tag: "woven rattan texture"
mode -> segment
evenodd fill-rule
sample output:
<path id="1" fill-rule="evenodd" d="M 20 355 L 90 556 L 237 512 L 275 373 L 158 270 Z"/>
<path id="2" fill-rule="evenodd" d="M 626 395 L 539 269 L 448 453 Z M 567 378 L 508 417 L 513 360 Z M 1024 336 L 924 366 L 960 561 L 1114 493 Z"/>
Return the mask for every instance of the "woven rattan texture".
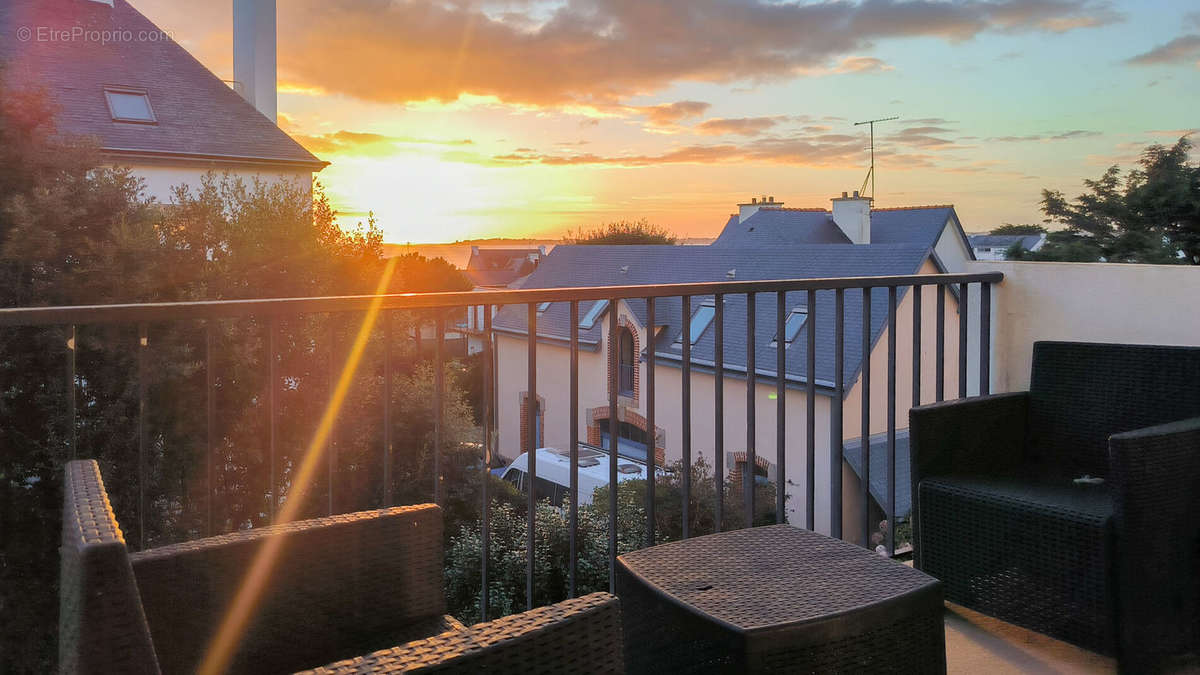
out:
<path id="1" fill-rule="evenodd" d="M 1034 345 L 1031 391 L 923 406 L 910 413 L 916 566 L 943 580 L 949 600 L 1103 653 L 1115 653 L 1123 670 L 1142 673 L 1169 656 L 1200 649 L 1200 519 L 1200 348 L 1040 342 Z M 1070 480 L 1084 474 L 1108 478 L 1104 486 L 1078 487 Z"/>
<path id="2" fill-rule="evenodd" d="M 1111 533 L 1109 525 L 1113 502 L 1106 487 L 1065 485 L 1055 488 L 1001 479 L 945 477 L 927 479 L 921 484 L 923 571 L 944 581 L 946 599 L 1033 630 L 1055 636 L 1100 653 L 1111 654 L 1114 649 L 1110 587 Z"/>
<path id="3" fill-rule="evenodd" d="M 348 675 L 352 673 L 391 673 L 396 672 L 561 674 L 566 673 L 624 673 L 620 607 L 616 597 L 603 593 L 595 593 L 590 595 L 469 627 L 464 630 L 453 630 L 433 637 L 332 664 L 309 672 L 324 675 Z"/>
<path id="4" fill-rule="evenodd" d="M 1050 471 L 1067 478 L 1083 475 L 1109 476 L 1108 437 L 1113 434 L 1200 416 L 1200 348 L 1040 342 L 1034 346 L 1030 393 L 1030 452 Z"/>
<path id="5" fill-rule="evenodd" d="M 195 668 L 258 551 L 270 537 L 284 537 L 279 556 L 231 666 L 231 672 L 288 672 L 396 644 L 411 624 L 422 623 L 431 627 L 421 637 L 436 633 L 444 624 L 442 515 L 437 505 L 421 505 L 347 514 L 234 533 L 164 547 L 134 554 L 133 565 L 163 672 L 191 672 Z"/>
<path id="6" fill-rule="evenodd" d="M 940 584 L 924 574 L 853 545 L 798 528 L 784 525 L 740 530 L 656 546 L 627 554 L 619 558 L 617 585 L 624 614 L 628 665 L 632 673 L 686 672 L 888 672 L 897 667 L 892 655 L 905 660 L 900 668 L 910 671 L 945 672 L 945 659 Z"/>
<path id="7" fill-rule="evenodd" d="M 60 671 L 65 673 L 92 672 L 157 673 L 158 667 L 125 543 L 105 491 L 97 463 L 91 459 L 67 463 L 64 479 L 63 535 L 61 552 L 59 642 Z"/>

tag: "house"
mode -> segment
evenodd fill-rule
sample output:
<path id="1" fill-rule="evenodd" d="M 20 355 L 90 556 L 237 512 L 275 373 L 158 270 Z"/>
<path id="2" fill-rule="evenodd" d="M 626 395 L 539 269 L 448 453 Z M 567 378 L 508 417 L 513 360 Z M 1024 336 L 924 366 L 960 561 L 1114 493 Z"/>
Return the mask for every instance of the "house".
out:
<path id="1" fill-rule="evenodd" d="M 478 246 L 471 246 L 471 255 L 464 273 L 474 283 L 477 289 L 488 289 L 492 290 L 512 287 L 513 283 L 531 273 L 546 254 L 545 247 L 511 249 L 513 248 L 482 248 Z"/>
<path id="2" fill-rule="evenodd" d="M 925 274 L 961 270 L 973 256 L 952 206 L 871 210 L 869 200 L 855 196 L 834 199 L 831 211 L 786 209 L 772 200 L 743 205 L 710 246 L 557 246 L 522 285 L 537 288 Z M 691 326 L 691 455 L 713 461 L 715 377 L 723 381 L 725 467 L 738 474 L 745 473 L 746 427 L 747 302 L 745 296 L 731 295 L 724 300 L 724 372 L 714 371 L 714 298 L 692 297 L 690 316 L 683 315 L 681 298 L 658 299 L 653 327 L 648 325 L 645 301 L 586 301 L 578 304 L 580 437 L 589 444 L 604 445 L 613 429 L 626 452 L 654 453 L 669 462 L 682 457 L 682 334 L 684 321 Z M 817 292 L 815 308 L 806 307 L 806 292 L 787 293 L 785 335 L 778 336 L 774 296 L 755 302 L 755 326 L 757 475 L 775 476 L 776 349 L 786 349 L 785 385 L 788 515 L 796 523 L 805 503 L 807 380 L 815 382 L 816 476 L 827 476 L 836 360 L 834 349 L 834 292 Z M 536 306 L 538 378 L 534 429 L 527 428 L 527 307 L 506 305 L 496 316 L 498 450 L 515 457 L 532 435 L 534 445 L 567 447 L 569 437 L 570 307 L 565 301 Z M 853 440 L 861 434 L 863 293 L 845 293 L 845 342 L 842 435 Z M 888 292 L 877 288 L 870 295 L 871 378 L 874 383 L 887 382 Z M 912 354 L 911 289 L 900 289 L 897 301 L 897 353 Z M 647 428 L 644 383 L 648 349 L 656 355 L 656 429 Z M 875 385 L 870 395 L 871 435 L 887 431 L 885 387 Z M 923 342 L 922 399 L 934 399 L 934 355 L 928 340 Z M 843 490 L 851 495 L 860 490 L 854 462 L 842 466 Z M 827 487 L 817 480 L 817 523 L 829 522 Z M 806 372 L 806 330 L 816 332 L 815 372 Z M 618 387 L 618 420 L 609 420 L 609 381 Z M 912 382 L 911 359 L 898 359 L 897 382 Z M 911 384 L 897 386 L 898 409 L 907 410 L 911 402 Z M 947 294 L 947 326 L 956 326 L 957 296 Z M 934 311 L 922 313 L 922 333 L 936 333 Z M 957 354 L 958 332 L 946 329 L 946 353 Z M 843 505 L 843 522 L 861 518 L 857 503 Z M 618 373 L 610 379 L 608 353 L 618 349 Z M 924 307 L 935 307 L 935 287 L 922 289 Z M 946 382 L 957 382 L 957 364 L 946 361 Z M 617 311 L 618 335 L 608 335 L 609 312 Z"/>
<path id="3" fill-rule="evenodd" d="M 275 0 L 234 0 L 234 68 L 241 94 L 213 73 L 125 0 L 8 0 L 0 5 L 0 23 L 8 33 L 0 43 L 0 55 L 8 85 L 43 88 L 56 108 L 54 123 L 60 133 L 92 137 L 99 143 L 103 162 L 132 169 L 144 182 L 145 194 L 167 204 L 176 185 L 196 185 L 208 171 L 227 172 L 247 180 L 290 181 L 304 189 L 311 189 L 312 174 L 327 166 L 276 125 L 275 39 Z"/>
<path id="4" fill-rule="evenodd" d="M 1011 235 L 971 234 L 968 238 L 977 260 L 1007 260 L 1007 251 L 1016 245 L 1027 251 L 1038 251 L 1046 242 L 1046 232 L 1033 235 Z"/>

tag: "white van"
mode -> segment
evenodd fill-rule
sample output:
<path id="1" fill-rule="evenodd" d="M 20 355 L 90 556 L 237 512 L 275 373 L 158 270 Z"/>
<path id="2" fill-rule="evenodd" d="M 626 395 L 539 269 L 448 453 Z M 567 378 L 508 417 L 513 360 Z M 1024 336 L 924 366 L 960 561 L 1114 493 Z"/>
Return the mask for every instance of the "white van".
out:
<path id="1" fill-rule="evenodd" d="M 537 448 L 537 480 L 536 495 L 539 500 L 548 499 L 555 505 L 560 505 L 568 493 L 570 484 L 570 456 L 567 450 L 549 447 Z M 581 442 L 578 446 L 578 497 L 580 505 L 591 504 L 595 488 L 609 485 L 609 455 L 603 449 Z M 501 478 L 515 485 L 523 493 L 528 487 L 528 453 L 522 453 L 501 474 Z M 619 455 L 617 461 L 618 482 L 636 479 L 646 479 L 647 467 L 645 463 Z"/>

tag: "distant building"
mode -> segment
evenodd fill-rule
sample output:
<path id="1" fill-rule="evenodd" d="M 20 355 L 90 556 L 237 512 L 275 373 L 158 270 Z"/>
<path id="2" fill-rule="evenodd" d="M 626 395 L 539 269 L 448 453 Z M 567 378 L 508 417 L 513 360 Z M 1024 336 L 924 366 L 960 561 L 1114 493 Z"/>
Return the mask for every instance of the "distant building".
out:
<path id="1" fill-rule="evenodd" d="M 497 289 L 510 287 L 516 281 L 532 273 L 546 253 L 545 247 L 529 248 L 483 248 L 471 246 L 471 256 L 465 270 L 466 275 L 478 289 Z"/>
<path id="2" fill-rule="evenodd" d="M 257 177 L 268 182 L 286 180 L 311 190 L 312 174 L 327 166 L 276 125 L 275 34 L 275 0 L 234 0 L 234 71 L 240 82 L 225 83 L 125 0 L 6 0 L 0 4 L 0 23 L 5 35 L 0 41 L 0 58 L 9 86 L 44 88 L 56 109 L 53 122 L 60 133 L 91 137 L 100 144 L 103 162 L 129 168 L 145 182 L 146 195 L 169 203 L 172 189 L 179 184 L 196 185 L 208 171 L 227 172 L 248 180 Z"/>
<path id="3" fill-rule="evenodd" d="M 952 205 L 873 210 L 869 200 L 856 195 L 834 198 L 831 209 L 790 209 L 769 198 L 742 204 L 710 246 L 557 246 L 522 283 L 523 288 L 542 288 L 924 274 L 964 271 L 973 254 Z M 736 410 L 745 403 L 747 307 L 745 296 L 731 295 L 724 299 L 724 372 L 715 372 L 714 297 L 694 296 L 687 316 L 678 297 L 658 299 L 654 325 L 649 325 L 645 300 L 578 302 L 579 419 L 581 440 L 604 448 L 613 434 L 625 454 L 676 460 L 682 456 L 681 363 L 684 324 L 690 325 L 691 391 L 695 399 L 691 421 L 692 456 L 714 461 L 714 421 L 705 410 L 714 395 L 716 377 L 723 378 L 726 410 Z M 498 451 L 515 458 L 528 442 L 560 448 L 569 447 L 570 396 L 566 374 L 572 329 L 569 302 L 546 302 L 536 306 L 538 379 L 536 401 L 527 393 L 528 307 L 508 305 L 495 314 Z M 817 475 L 828 475 L 831 400 L 835 396 L 834 293 L 820 292 L 812 309 L 804 292 L 786 293 L 788 312 L 784 334 L 777 334 L 774 302 L 757 303 L 755 325 L 756 401 L 765 409 L 774 405 L 777 350 L 785 349 L 785 381 L 788 425 L 786 444 L 788 467 L 805 467 L 806 384 L 810 378 L 816 383 Z M 849 412 L 861 409 L 862 293 L 845 294 L 844 405 Z M 774 480 L 777 474 L 773 453 L 758 453 L 755 467 L 746 467 L 745 418 L 734 414 L 724 421 L 724 464 L 734 481 L 752 471 L 756 480 Z M 872 379 L 885 382 L 889 308 L 886 290 L 871 292 Z M 842 472 L 845 492 L 857 493 L 863 464 L 861 449 L 852 441 L 861 431 L 853 412 L 843 419 L 847 448 Z M 913 292 L 900 288 L 896 312 L 898 353 L 911 353 Z M 656 425 L 647 427 L 645 382 L 648 350 L 655 350 Z M 803 475 L 790 469 L 788 517 L 795 522 L 805 501 Z M 872 395 L 872 435 L 886 431 L 886 399 Z M 932 352 L 922 361 L 925 401 L 934 398 L 935 358 Z M 815 372 L 807 372 L 807 331 L 816 332 Z M 756 421 L 760 438 L 771 438 L 774 420 L 765 414 Z M 949 326 L 960 308 L 953 288 L 945 297 Z M 897 467 L 907 467 L 907 435 L 898 436 Z M 843 522 L 857 522 L 860 506 L 849 501 L 843 506 Z M 618 419 L 609 419 L 609 383 L 617 388 Z M 926 335 L 937 332 L 935 313 L 924 312 L 921 326 Z M 896 374 L 901 382 L 911 381 L 911 363 L 902 358 Z M 876 484 L 886 471 L 874 472 L 871 490 L 878 502 L 887 491 Z M 946 331 L 946 352 L 957 353 L 958 332 Z M 898 387 L 898 409 L 909 407 L 910 387 Z M 831 514 L 818 497 L 817 522 L 826 522 Z M 947 381 L 957 379 L 957 363 L 945 362 Z M 927 307 L 935 303 L 935 287 L 921 290 Z M 874 464 L 883 457 L 873 437 L 869 461 Z M 908 498 L 897 499 L 898 517 L 907 515 Z M 617 312 L 617 334 L 609 335 L 610 313 Z M 616 351 L 616 373 L 610 373 L 609 350 Z M 533 429 L 528 427 L 530 405 L 534 411 Z"/>
<path id="4" fill-rule="evenodd" d="M 1038 251 L 1044 244 L 1046 240 L 1046 233 L 1041 233 L 1034 235 L 1008 235 L 974 234 L 967 236 L 970 242 L 976 258 L 980 260 L 1005 260 L 1007 251 L 1016 244 L 1020 244 L 1021 248 L 1027 251 Z"/>

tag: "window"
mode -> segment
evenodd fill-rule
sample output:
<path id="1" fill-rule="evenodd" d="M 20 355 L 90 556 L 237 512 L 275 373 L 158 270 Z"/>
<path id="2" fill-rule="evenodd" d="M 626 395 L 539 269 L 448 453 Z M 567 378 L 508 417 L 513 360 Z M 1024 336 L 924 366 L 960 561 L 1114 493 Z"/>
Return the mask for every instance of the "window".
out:
<path id="1" fill-rule="evenodd" d="M 784 331 L 785 348 L 792 345 L 806 322 L 807 318 L 807 312 L 806 308 L 795 308 L 788 316 L 785 322 Z M 779 338 L 778 334 L 772 342 L 772 346 L 777 347 Z"/>
<path id="2" fill-rule="evenodd" d="M 627 328 L 623 328 L 619 331 L 618 344 L 618 393 L 627 396 L 634 396 L 634 379 L 636 366 L 634 348 L 634 342 L 632 332 Z"/>
<path id="3" fill-rule="evenodd" d="M 699 307 L 693 315 L 690 324 L 690 341 L 692 345 L 696 344 L 715 317 L 715 304 L 710 302 L 706 302 Z M 682 331 L 675 341 L 676 344 L 681 344 L 683 339 Z"/>
<path id="4" fill-rule="evenodd" d="M 105 87 L 104 92 L 111 116 L 114 121 L 153 124 L 157 122 L 145 90 L 129 88 Z"/>
<path id="5" fill-rule="evenodd" d="M 548 301 L 546 302 L 539 303 L 536 310 L 538 314 L 544 313 L 549 307 L 552 303 Z"/>
<path id="6" fill-rule="evenodd" d="M 594 327 L 595 323 L 599 316 L 607 306 L 608 300 L 600 300 L 595 302 L 579 322 L 579 327 L 586 330 L 589 330 Z"/>

